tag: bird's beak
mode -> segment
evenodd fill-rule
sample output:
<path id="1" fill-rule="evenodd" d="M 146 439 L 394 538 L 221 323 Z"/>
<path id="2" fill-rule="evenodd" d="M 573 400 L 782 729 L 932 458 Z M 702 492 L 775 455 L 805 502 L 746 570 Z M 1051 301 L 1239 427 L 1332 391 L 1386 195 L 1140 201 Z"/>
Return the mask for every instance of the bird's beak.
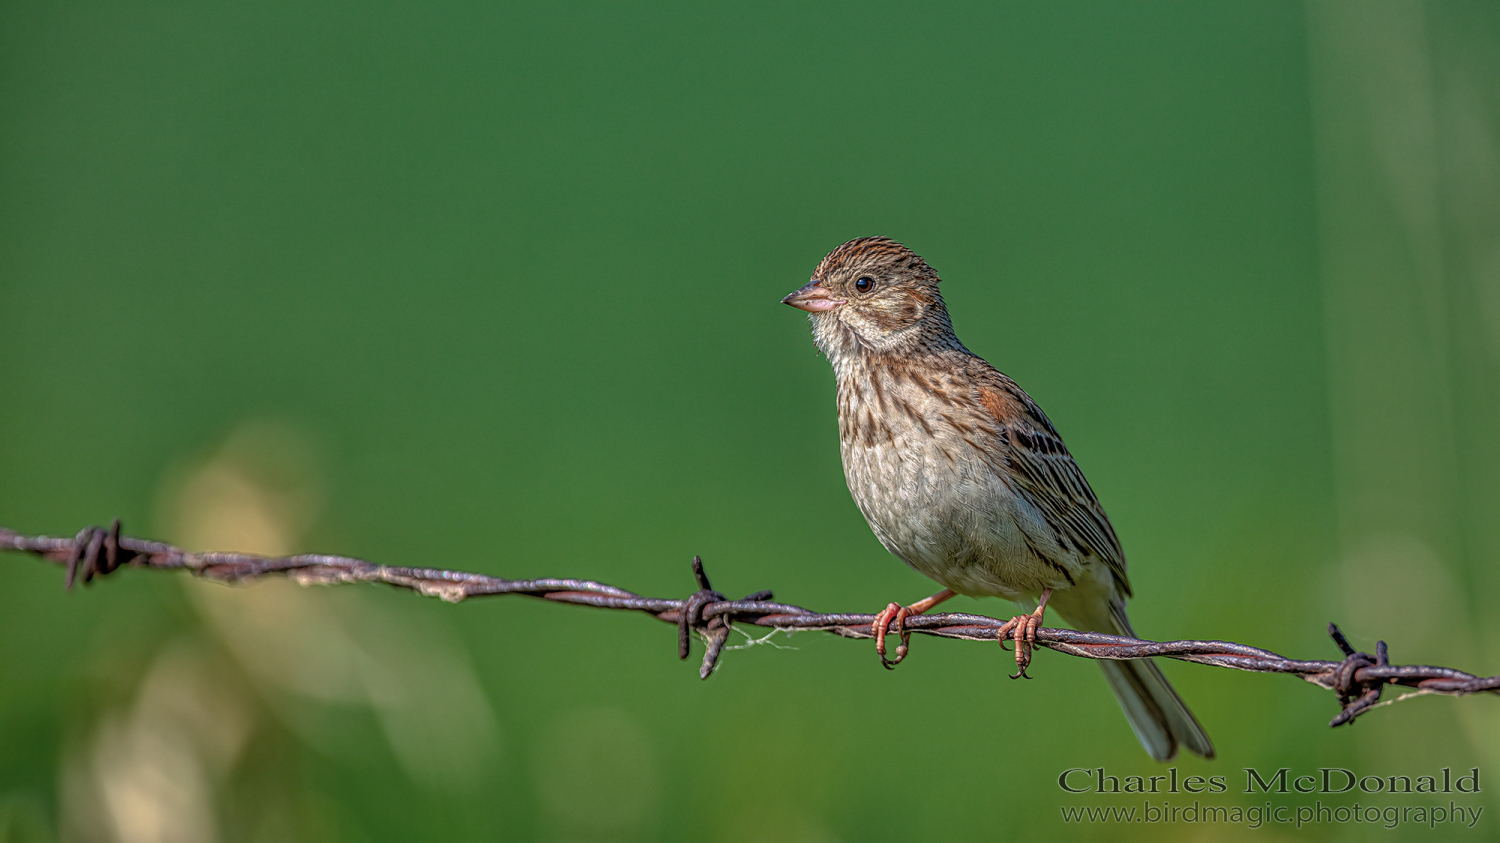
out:
<path id="1" fill-rule="evenodd" d="M 812 313 L 828 311 L 846 302 L 833 297 L 831 293 L 815 280 L 783 298 L 782 303 Z"/>

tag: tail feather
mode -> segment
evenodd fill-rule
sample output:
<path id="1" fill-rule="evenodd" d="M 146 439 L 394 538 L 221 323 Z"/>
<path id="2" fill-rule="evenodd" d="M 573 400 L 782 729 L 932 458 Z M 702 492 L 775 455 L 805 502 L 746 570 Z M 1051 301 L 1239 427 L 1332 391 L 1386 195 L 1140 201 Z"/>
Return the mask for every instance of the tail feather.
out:
<path id="1" fill-rule="evenodd" d="M 1101 660 L 1100 665 L 1132 729 L 1150 756 L 1157 761 L 1168 761 L 1176 755 L 1179 744 L 1196 754 L 1211 759 L 1215 753 L 1210 739 L 1154 663 L 1148 660 L 1126 661 Z"/>
<path id="2" fill-rule="evenodd" d="M 1175 757 L 1179 744 L 1204 758 L 1213 758 L 1215 754 L 1211 740 L 1156 665 L 1150 660 L 1117 661 L 1101 660 L 1100 665 L 1135 734 L 1152 758 L 1158 761 L 1166 761 Z M 1114 634 L 1134 636 L 1121 601 L 1111 600 L 1111 618 Z"/>

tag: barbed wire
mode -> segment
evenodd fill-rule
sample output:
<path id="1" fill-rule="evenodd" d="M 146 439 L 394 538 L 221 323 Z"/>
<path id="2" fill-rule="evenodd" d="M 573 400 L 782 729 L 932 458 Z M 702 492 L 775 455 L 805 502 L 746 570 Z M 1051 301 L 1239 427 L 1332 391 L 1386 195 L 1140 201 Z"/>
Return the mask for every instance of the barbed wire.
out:
<path id="1" fill-rule="evenodd" d="M 599 608 L 644 612 L 678 627 L 678 657 L 688 659 L 692 635 L 699 634 L 706 643 L 699 677 L 706 679 L 716 668 L 735 622 L 789 632 L 822 631 L 849 638 L 874 638 L 875 614 L 814 612 L 799 606 L 775 602 L 771 591 L 760 591 L 734 601 L 712 588 L 698 556 L 691 563 L 698 589 L 685 599 L 648 598 L 611 585 L 585 580 L 549 578 L 510 580 L 461 571 L 381 565 L 358 558 L 312 554 L 278 557 L 228 552 L 189 552 L 165 543 L 121 535 L 118 519 L 109 528 L 87 527 L 71 538 L 24 535 L 0 526 L 0 548 L 30 553 L 66 567 L 66 589 L 126 567 L 190 571 L 198 576 L 226 583 L 245 583 L 272 576 L 285 576 L 303 585 L 371 582 L 382 583 L 455 603 L 471 597 L 512 594 Z M 1345 657 L 1338 661 L 1289 659 L 1274 652 L 1237 643 L 1208 640 L 1149 641 L 1122 636 L 1055 628 L 1037 629 L 1036 645 L 1081 658 L 1122 660 L 1159 657 L 1249 672 L 1289 674 L 1336 693 L 1341 709 L 1329 726 L 1345 725 L 1377 705 L 1386 685 L 1413 689 L 1398 700 L 1414 694 L 1462 695 L 1500 690 L 1500 676 L 1482 677 L 1447 667 L 1390 664 L 1386 642 L 1378 642 L 1375 655 L 1355 651 L 1332 622 L 1327 630 Z M 909 616 L 904 622 L 908 632 L 944 638 L 996 642 L 1005 620 L 960 612 Z"/>

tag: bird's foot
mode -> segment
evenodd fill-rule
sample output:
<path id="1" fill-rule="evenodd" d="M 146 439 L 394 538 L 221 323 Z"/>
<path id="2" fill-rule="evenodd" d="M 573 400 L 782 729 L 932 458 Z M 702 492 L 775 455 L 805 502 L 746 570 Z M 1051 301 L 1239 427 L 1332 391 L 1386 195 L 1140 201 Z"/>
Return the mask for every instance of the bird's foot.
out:
<path id="1" fill-rule="evenodd" d="M 873 625 L 876 639 L 876 650 L 883 666 L 887 669 L 892 669 L 904 659 L 908 653 L 910 632 L 904 626 L 905 619 L 911 614 L 910 609 L 892 601 L 887 607 L 877 614 Z M 899 636 L 900 642 L 895 649 L 895 659 L 887 659 L 886 654 L 887 650 L 885 640 L 888 626 L 894 619 L 894 630 Z"/>
<path id="2" fill-rule="evenodd" d="M 1022 678 L 1031 679 L 1026 670 L 1031 660 L 1031 649 L 1036 643 L 1036 632 L 1041 625 L 1047 601 L 1050 596 L 1050 589 L 1046 589 L 1043 593 L 1037 609 L 1031 613 L 1013 617 L 997 630 L 997 637 L 1003 650 L 1007 636 L 1015 641 L 1015 654 L 1018 671 L 1009 677 L 1013 679 Z"/>
<path id="3" fill-rule="evenodd" d="M 892 669 L 905 658 L 909 650 L 910 631 L 906 629 L 904 623 L 907 617 L 924 613 L 940 603 L 954 596 L 955 592 L 948 588 L 910 606 L 905 606 L 892 602 L 876 616 L 872 625 L 876 641 L 876 651 L 885 669 Z M 886 643 L 887 627 L 894 624 L 892 631 L 899 635 L 899 643 L 895 649 L 895 659 L 886 658 Z"/>
<path id="4" fill-rule="evenodd" d="M 1036 629 L 1040 627 L 1041 619 L 1040 613 L 1032 613 L 1013 617 L 998 629 L 997 636 L 1003 649 L 1007 637 L 1012 637 L 1015 642 L 1015 653 L 1018 672 L 1009 677 L 1013 679 L 1022 678 L 1032 678 L 1025 672 L 1031 660 L 1031 649 L 1036 641 Z"/>

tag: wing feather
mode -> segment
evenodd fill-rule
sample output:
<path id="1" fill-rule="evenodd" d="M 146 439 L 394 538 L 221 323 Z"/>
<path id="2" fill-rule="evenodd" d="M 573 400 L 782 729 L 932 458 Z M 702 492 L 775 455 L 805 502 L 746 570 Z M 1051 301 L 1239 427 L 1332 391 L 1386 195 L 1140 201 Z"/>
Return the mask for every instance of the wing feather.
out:
<path id="1" fill-rule="evenodd" d="M 1074 547 L 1083 555 L 1097 554 L 1105 563 L 1127 597 L 1131 594 L 1123 550 L 1114 529 L 1086 479 L 1060 437 L 1042 410 L 1013 380 L 977 358 L 973 358 L 984 367 L 975 378 L 980 405 L 995 419 L 1010 446 L 1006 458 L 1018 491 L 1043 514 L 1058 533 L 1061 545 Z"/>

